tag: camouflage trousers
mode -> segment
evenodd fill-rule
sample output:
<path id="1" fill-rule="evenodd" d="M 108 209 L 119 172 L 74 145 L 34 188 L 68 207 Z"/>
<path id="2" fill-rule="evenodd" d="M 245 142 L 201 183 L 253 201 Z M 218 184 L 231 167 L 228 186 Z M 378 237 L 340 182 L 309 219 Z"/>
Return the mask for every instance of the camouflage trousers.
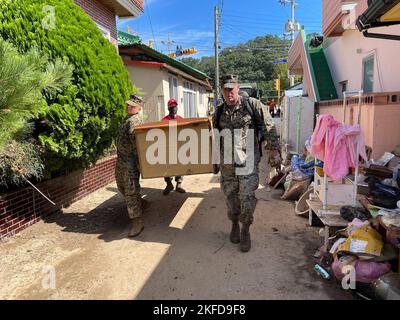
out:
<path id="1" fill-rule="evenodd" d="M 142 215 L 142 201 L 140 193 L 140 186 L 139 182 L 140 174 L 138 171 L 133 169 L 121 162 L 117 162 L 115 172 L 115 176 L 118 189 L 125 198 L 126 204 L 127 204 L 128 214 L 131 219 L 143 216 Z"/>
<path id="2" fill-rule="evenodd" d="M 225 195 L 228 209 L 228 216 L 231 221 L 239 221 L 246 224 L 253 224 L 253 215 L 256 207 L 257 201 L 255 194 L 255 190 L 258 190 L 259 182 L 258 163 L 249 175 L 236 175 L 235 168 L 233 165 L 221 165 L 221 188 Z"/>

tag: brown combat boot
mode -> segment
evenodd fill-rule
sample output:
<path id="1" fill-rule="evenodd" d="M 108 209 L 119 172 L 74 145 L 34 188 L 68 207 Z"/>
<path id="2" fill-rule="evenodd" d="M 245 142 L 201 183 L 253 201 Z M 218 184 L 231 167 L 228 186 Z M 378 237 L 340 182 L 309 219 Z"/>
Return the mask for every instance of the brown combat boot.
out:
<path id="1" fill-rule="evenodd" d="M 243 223 L 242 226 L 240 241 L 240 250 L 243 252 L 247 252 L 250 250 L 251 246 L 250 232 L 249 231 L 250 224 L 247 224 Z"/>
<path id="2" fill-rule="evenodd" d="M 180 193 L 184 193 L 187 191 L 181 187 L 181 183 L 177 183 L 175 191 Z"/>
<path id="3" fill-rule="evenodd" d="M 174 187 L 172 183 L 173 182 L 167 182 L 167 186 L 166 187 L 163 191 L 164 196 L 165 195 L 168 195 L 173 189 L 174 191 Z"/>
<path id="4" fill-rule="evenodd" d="M 237 221 L 232 221 L 232 227 L 230 235 L 230 241 L 235 244 L 241 243 L 240 242 L 240 229 L 239 222 Z"/>
<path id="5" fill-rule="evenodd" d="M 132 221 L 132 226 L 130 231 L 128 235 L 128 237 L 135 237 L 137 236 L 143 231 L 144 227 L 142 222 L 142 218 L 138 217 L 140 218 L 133 218 Z"/>

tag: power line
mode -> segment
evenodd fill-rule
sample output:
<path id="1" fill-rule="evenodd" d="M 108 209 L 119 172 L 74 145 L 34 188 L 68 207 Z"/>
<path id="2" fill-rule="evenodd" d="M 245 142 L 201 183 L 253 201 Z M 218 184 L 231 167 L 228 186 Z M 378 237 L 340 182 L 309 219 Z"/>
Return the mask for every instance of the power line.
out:
<path id="1" fill-rule="evenodd" d="M 228 22 L 231 23 L 235 23 L 244 25 L 255 26 L 262 26 L 277 25 L 281 26 L 282 24 L 282 22 L 261 22 L 253 21 L 249 22 L 248 20 L 232 19 L 229 19 Z M 307 23 L 307 25 L 317 26 L 321 26 L 323 24 L 317 23 Z"/>
<path id="2" fill-rule="evenodd" d="M 249 33 L 249 30 L 247 29 L 243 29 L 243 26 L 241 26 L 230 24 L 225 24 L 225 26 L 229 26 L 234 29 L 231 31 L 236 32 L 241 32 L 241 33 L 251 37 L 255 37 L 259 35 L 253 33 Z M 270 33 L 283 31 L 283 28 L 281 28 L 277 26 L 274 27 L 270 27 L 265 30 L 266 33 L 270 32 Z M 258 30 L 253 31 L 259 33 L 260 31 Z M 224 26 L 223 24 L 222 26 Z M 251 29 L 250 27 L 249 29 Z"/>
<path id="3" fill-rule="evenodd" d="M 236 37 L 246 42 L 248 41 L 249 34 L 243 32 L 239 30 L 236 30 L 232 27 L 226 24 L 224 24 L 220 27 L 222 28 L 229 32 L 229 33 L 234 32 Z M 244 38 L 245 36 L 246 38 L 246 39 Z"/>
<path id="4" fill-rule="evenodd" d="M 219 14 L 219 27 L 221 26 L 222 16 L 223 11 L 224 7 L 224 0 L 221 0 L 221 8 Z"/>
<path id="5" fill-rule="evenodd" d="M 270 17 L 269 17 L 266 19 L 255 19 L 255 18 L 251 16 L 235 15 L 225 14 L 225 17 L 227 17 L 235 19 L 242 19 L 246 21 L 250 21 L 249 20 L 257 22 L 267 22 L 269 21 L 282 24 L 282 20 L 280 19 L 274 19 Z M 302 21 L 309 23 L 318 24 L 322 24 L 322 21 L 320 20 L 314 20 L 302 19 Z"/>
<path id="6" fill-rule="evenodd" d="M 153 41 L 156 42 L 154 35 L 153 27 L 152 24 L 150 14 L 149 5 L 146 0 L 145 2 L 144 0 L 144 3 L 146 7 L 146 11 L 148 12 L 147 15 L 150 23 L 150 27 L 152 32 L 153 37 Z M 156 48 L 157 50 L 157 45 Z"/>

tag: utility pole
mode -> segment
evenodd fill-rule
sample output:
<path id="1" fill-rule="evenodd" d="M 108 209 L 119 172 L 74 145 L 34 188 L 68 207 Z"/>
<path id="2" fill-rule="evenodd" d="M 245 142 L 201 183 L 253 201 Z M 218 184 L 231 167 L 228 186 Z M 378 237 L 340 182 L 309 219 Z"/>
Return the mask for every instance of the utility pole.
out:
<path id="1" fill-rule="evenodd" d="M 214 108 L 215 111 L 218 103 L 219 91 L 219 51 L 218 53 L 219 47 L 218 37 L 219 29 L 219 17 L 218 8 L 219 7 L 215 6 L 214 11 L 215 35 L 215 85 L 215 95 L 214 99 L 215 105 L 215 110 Z"/>
<path id="2" fill-rule="evenodd" d="M 291 36 L 291 45 L 293 45 L 295 39 L 294 38 L 295 27 L 294 27 L 296 22 L 295 19 L 295 4 L 294 0 L 291 0 L 291 17 L 292 27 L 290 32 Z M 294 76 L 289 74 L 290 84 L 291 87 L 294 86 Z"/>
<path id="3" fill-rule="evenodd" d="M 171 46 L 175 43 L 173 40 L 171 42 L 170 37 L 170 33 L 168 33 L 168 41 L 161 41 L 162 43 L 168 47 L 168 54 L 171 54 L 171 48 L 170 50 Z"/>
<path id="4" fill-rule="evenodd" d="M 295 21 L 295 4 L 294 0 L 291 0 L 291 20 L 293 24 L 293 27 L 296 22 Z M 291 31 L 291 43 L 293 46 L 294 40 L 294 26 Z"/>
<path id="5" fill-rule="evenodd" d="M 291 4 L 291 20 L 289 20 L 285 27 L 285 31 L 290 33 L 291 44 L 292 46 L 295 40 L 294 37 L 294 33 L 299 30 L 298 25 L 295 19 L 295 9 L 296 3 L 295 5 L 295 0 L 279 0 L 280 4 L 283 5 Z M 290 86 L 294 86 L 294 76 L 290 75 L 289 76 L 290 82 Z"/>

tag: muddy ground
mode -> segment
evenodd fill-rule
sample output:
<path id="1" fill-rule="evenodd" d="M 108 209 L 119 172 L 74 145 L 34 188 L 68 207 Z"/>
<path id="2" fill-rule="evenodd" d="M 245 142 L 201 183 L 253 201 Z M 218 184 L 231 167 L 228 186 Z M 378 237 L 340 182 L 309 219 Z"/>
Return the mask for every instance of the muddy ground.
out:
<path id="1" fill-rule="evenodd" d="M 226 208 L 217 177 L 212 175 L 197 175 L 183 178 L 187 194 L 172 193 L 166 197 L 161 194 L 165 183 L 162 179 L 142 180 L 143 193 L 152 204 L 144 216 L 145 230 L 139 237 L 132 239 L 127 238 L 130 225 L 124 201 L 112 183 L 58 213 L 51 215 L 12 238 L 0 242 L 0 299 L 352 299 L 351 294 L 345 291 L 333 280 L 327 281 L 318 276 L 313 269 L 315 262 L 313 255 L 322 243 L 318 228 L 308 226 L 308 219 L 294 215 L 294 203 L 278 199 L 282 191 L 267 192 L 264 188 L 256 191 L 259 199 L 255 215 L 255 222 L 251 229 L 252 241 L 252 250 L 247 253 L 240 252 L 238 246 L 229 242 L 230 224 L 226 215 Z"/>

